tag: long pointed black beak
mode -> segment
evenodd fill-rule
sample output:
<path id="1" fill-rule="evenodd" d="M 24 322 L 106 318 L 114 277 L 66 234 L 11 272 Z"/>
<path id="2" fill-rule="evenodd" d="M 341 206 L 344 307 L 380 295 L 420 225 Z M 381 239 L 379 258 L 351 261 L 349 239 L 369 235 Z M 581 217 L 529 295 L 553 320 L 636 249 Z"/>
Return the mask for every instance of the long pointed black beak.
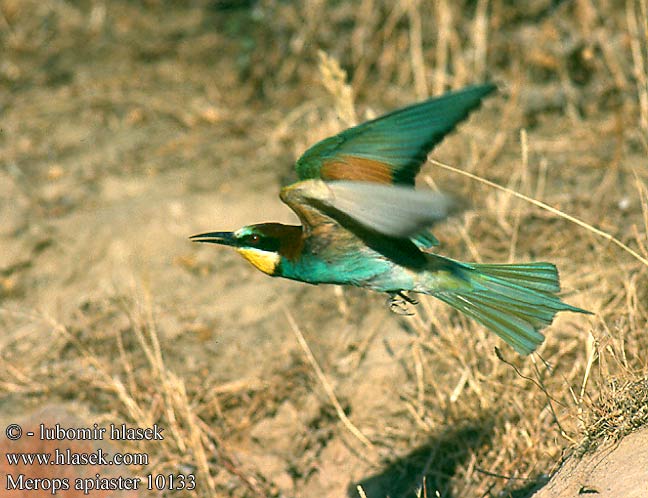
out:
<path id="1" fill-rule="evenodd" d="M 207 233 L 199 234 L 189 237 L 189 239 L 195 242 L 199 242 L 212 243 L 231 246 L 236 246 L 236 240 L 232 232 L 209 232 Z"/>

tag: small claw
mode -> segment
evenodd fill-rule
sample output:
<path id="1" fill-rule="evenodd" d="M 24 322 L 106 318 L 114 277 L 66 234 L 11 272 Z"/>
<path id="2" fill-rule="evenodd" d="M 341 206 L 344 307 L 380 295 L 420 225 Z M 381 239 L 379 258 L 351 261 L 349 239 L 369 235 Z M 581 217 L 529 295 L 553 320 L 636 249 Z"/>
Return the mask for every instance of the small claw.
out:
<path id="1" fill-rule="evenodd" d="M 399 296 L 405 301 L 415 306 L 419 304 L 418 300 L 404 293 L 404 291 L 400 291 L 396 294 Z"/>
<path id="2" fill-rule="evenodd" d="M 411 302 L 408 296 L 404 296 L 399 291 L 398 293 L 390 294 L 387 303 L 390 307 L 390 311 L 396 314 L 403 316 L 411 316 L 415 314 L 412 311 L 408 309 L 408 303 L 412 303 Z"/>

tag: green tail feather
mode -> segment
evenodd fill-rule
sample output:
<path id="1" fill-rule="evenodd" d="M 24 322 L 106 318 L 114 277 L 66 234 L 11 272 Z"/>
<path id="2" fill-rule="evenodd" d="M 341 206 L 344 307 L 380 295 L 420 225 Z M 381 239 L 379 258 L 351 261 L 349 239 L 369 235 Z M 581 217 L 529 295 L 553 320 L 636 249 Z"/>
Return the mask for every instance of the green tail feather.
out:
<path id="1" fill-rule="evenodd" d="M 590 312 L 564 303 L 555 295 L 560 289 L 557 268 L 551 263 L 507 264 L 459 264 L 458 274 L 469 282 L 471 289 L 437 292 L 435 296 L 488 328 L 494 332 L 521 354 L 528 354 L 535 350 L 545 338 L 539 331 L 550 324 L 558 311 L 568 311 L 591 314 Z"/>

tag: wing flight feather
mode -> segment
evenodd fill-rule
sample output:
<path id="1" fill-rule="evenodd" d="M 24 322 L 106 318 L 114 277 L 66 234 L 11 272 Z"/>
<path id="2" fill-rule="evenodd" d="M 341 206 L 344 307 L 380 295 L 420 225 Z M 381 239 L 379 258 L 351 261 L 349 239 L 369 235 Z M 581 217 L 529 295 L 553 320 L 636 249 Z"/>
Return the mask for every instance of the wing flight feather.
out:
<path id="1" fill-rule="evenodd" d="M 346 217 L 363 226 L 386 236 L 400 238 L 420 238 L 423 231 L 434 223 L 446 217 L 452 203 L 448 196 L 428 191 L 419 191 L 409 187 L 397 186 L 390 186 L 374 183 L 351 181 L 342 181 L 324 182 L 320 180 L 307 180 L 284 188 L 281 192 L 281 199 L 295 211 L 307 230 L 323 223 L 339 222 Z M 436 240 L 429 233 L 428 244 Z"/>
<path id="2" fill-rule="evenodd" d="M 482 99 L 497 88 L 492 84 L 484 84 L 469 87 L 394 111 L 386 115 L 351 128 L 317 143 L 307 150 L 295 164 L 299 180 L 317 179 L 330 180 L 350 180 L 381 183 L 389 183 L 413 186 L 416 177 L 430 150 L 474 110 L 480 105 Z"/>

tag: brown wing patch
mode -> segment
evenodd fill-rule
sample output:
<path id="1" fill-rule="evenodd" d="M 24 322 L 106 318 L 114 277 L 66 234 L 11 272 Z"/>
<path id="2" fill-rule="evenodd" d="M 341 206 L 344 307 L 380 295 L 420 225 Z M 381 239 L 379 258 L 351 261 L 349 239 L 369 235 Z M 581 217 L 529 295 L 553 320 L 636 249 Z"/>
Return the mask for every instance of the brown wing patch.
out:
<path id="1" fill-rule="evenodd" d="M 392 172 L 392 168 L 387 164 L 377 161 L 359 157 L 345 155 L 339 158 L 325 162 L 321 169 L 320 173 L 322 180 L 345 180 L 366 181 L 376 183 L 391 184 L 393 180 Z"/>

